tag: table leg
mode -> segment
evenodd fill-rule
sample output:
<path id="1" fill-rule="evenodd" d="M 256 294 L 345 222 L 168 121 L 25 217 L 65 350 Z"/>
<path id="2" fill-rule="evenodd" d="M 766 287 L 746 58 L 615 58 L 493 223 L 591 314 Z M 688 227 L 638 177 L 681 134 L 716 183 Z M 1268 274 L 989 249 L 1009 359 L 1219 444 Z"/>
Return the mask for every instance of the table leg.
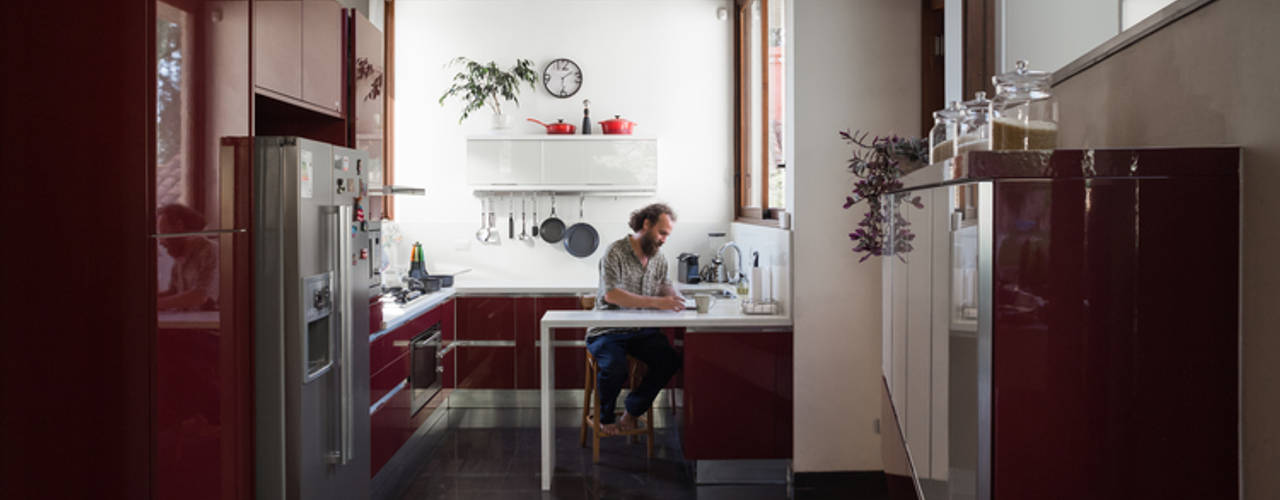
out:
<path id="1" fill-rule="evenodd" d="M 553 394 L 555 386 L 554 376 L 555 368 L 553 340 L 550 327 L 540 326 L 541 352 L 540 401 L 541 407 L 541 454 L 542 490 L 550 491 L 555 465 L 555 405 L 553 399 Z"/>

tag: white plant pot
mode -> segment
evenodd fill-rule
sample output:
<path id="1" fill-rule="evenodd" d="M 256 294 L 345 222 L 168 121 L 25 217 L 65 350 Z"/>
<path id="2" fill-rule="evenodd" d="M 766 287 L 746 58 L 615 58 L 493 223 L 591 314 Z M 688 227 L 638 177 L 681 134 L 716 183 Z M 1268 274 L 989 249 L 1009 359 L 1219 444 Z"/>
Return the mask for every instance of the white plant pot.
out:
<path id="1" fill-rule="evenodd" d="M 492 115 L 492 128 L 500 130 L 503 129 L 508 129 L 512 127 L 514 121 L 511 115 L 507 114 L 498 114 L 496 113 Z"/>

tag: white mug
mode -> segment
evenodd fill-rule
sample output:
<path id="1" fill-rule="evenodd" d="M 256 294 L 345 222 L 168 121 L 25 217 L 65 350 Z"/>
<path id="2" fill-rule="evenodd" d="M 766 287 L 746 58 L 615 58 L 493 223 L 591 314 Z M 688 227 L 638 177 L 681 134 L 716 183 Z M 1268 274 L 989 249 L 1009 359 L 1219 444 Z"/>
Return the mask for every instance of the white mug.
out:
<path id="1" fill-rule="evenodd" d="M 707 313 L 715 302 L 716 298 L 710 295 L 700 294 L 693 296 L 696 306 L 697 313 L 702 314 Z"/>

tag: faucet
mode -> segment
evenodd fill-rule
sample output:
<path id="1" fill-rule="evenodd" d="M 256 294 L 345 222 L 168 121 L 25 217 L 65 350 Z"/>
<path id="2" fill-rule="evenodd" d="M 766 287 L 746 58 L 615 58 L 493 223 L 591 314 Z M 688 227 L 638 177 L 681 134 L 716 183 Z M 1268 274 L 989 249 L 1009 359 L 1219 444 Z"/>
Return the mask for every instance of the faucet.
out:
<path id="1" fill-rule="evenodd" d="M 736 256 L 735 276 L 731 278 L 727 276 L 727 271 L 721 274 L 721 278 L 725 283 L 737 284 L 746 276 L 742 272 L 742 252 L 739 246 L 734 241 L 729 241 L 721 246 L 716 255 L 716 259 L 723 261 L 723 255 L 726 249 L 732 248 L 735 252 Z"/>

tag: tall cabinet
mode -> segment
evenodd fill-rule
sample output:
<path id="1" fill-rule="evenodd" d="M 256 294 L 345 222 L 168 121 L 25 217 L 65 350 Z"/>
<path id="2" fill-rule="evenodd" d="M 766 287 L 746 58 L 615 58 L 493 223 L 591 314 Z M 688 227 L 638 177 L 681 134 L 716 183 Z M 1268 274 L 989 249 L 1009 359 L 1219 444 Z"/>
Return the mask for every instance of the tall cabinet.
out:
<path id="1" fill-rule="evenodd" d="M 897 497 L 1002 499 L 1043 498 L 1236 498 L 1238 489 L 1238 331 L 1239 148 L 1066 150 L 1031 152 L 974 152 L 906 175 L 903 189 L 886 195 L 888 248 L 883 259 L 884 295 L 883 364 L 886 398 L 885 464 Z"/>

